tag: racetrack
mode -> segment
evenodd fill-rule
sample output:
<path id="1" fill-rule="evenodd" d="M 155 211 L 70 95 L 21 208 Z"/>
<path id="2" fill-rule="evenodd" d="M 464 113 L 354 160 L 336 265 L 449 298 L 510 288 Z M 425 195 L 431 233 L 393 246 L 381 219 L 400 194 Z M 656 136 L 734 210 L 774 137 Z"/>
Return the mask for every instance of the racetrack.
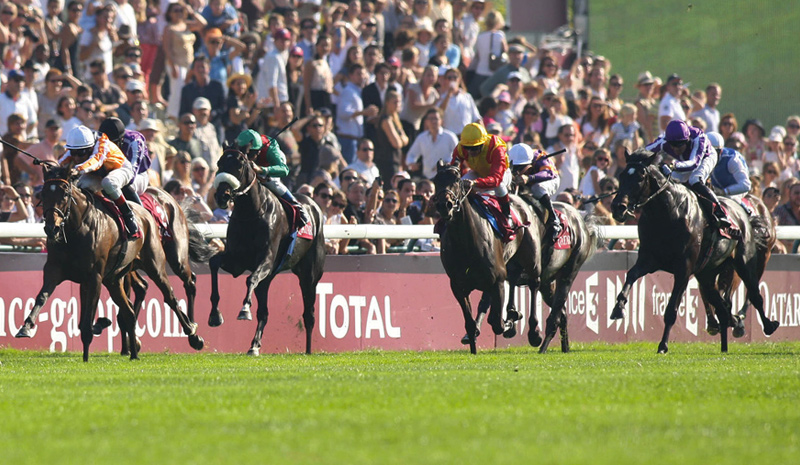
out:
<path id="1" fill-rule="evenodd" d="M 794 463 L 800 454 L 800 342 L 771 344 L 734 344 L 729 354 L 721 355 L 716 344 L 671 344 L 669 356 L 656 356 L 654 343 L 616 345 L 574 344 L 572 353 L 539 355 L 529 348 L 478 352 L 366 352 L 337 354 L 244 356 L 207 353 L 191 354 L 145 353 L 137 363 L 114 354 L 94 354 L 86 365 L 76 353 L 57 354 L 0 349 L 0 443 L 3 463 L 112 463 L 116 464 L 213 463 L 388 463 L 392 464 L 449 463 L 643 464 L 648 463 Z"/>

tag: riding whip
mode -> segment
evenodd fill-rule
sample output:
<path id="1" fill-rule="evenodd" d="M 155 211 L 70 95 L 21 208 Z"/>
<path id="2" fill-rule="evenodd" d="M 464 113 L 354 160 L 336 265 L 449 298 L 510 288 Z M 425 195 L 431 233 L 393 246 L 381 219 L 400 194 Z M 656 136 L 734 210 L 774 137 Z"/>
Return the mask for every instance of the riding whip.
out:
<path id="1" fill-rule="evenodd" d="M 34 160 L 34 164 L 39 165 L 44 162 L 42 160 L 31 154 L 8 142 L 2 139 L 0 139 L 1 143 L 6 145 L 13 149 L 14 149 L 23 154 L 27 156 L 28 156 Z"/>
<path id="2" fill-rule="evenodd" d="M 286 131 L 288 129 L 300 119 L 296 115 L 292 120 L 277 133 L 272 137 L 274 138 Z"/>

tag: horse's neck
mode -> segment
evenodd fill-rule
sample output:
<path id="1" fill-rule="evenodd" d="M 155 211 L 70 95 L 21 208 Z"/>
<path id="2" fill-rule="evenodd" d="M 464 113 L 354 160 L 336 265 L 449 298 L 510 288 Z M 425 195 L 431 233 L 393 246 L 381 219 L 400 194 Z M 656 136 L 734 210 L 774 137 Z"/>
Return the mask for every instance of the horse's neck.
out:
<path id="1" fill-rule="evenodd" d="M 91 211 L 95 210 L 94 203 L 94 199 L 90 198 L 91 194 L 87 194 L 77 187 L 73 185 L 72 199 L 68 201 L 72 204 L 67 207 L 71 210 L 70 211 L 68 222 L 68 228 L 71 230 L 76 231 L 86 222 L 87 216 Z"/>
<path id="2" fill-rule="evenodd" d="M 459 249 L 464 252 L 475 251 L 475 244 L 484 244 L 484 241 L 480 240 L 482 219 L 476 210 L 470 204 L 468 198 L 465 198 L 458 212 L 454 216 L 451 222 L 449 230 L 453 231 L 452 238 L 455 242 L 459 243 L 464 247 Z M 457 231 L 467 231 L 469 234 L 459 234 L 454 232 Z"/>
<path id="3" fill-rule="evenodd" d="M 244 217 L 256 216 L 262 216 L 267 211 L 269 211 L 277 200 L 275 196 L 271 195 L 268 188 L 256 180 L 248 192 L 236 200 L 234 211 L 236 211 Z"/>
<path id="4" fill-rule="evenodd" d="M 643 206 L 643 214 L 661 219 L 670 220 L 686 217 L 689 212 L 688 206 L 693 194 L 688 190 L 664 177 L 652 176 L 650 179 L 650 187 L 651 195 L 655 194 L 665 181 L 667 184 L 662 192 L 652 198 L 647 204 Z"/>

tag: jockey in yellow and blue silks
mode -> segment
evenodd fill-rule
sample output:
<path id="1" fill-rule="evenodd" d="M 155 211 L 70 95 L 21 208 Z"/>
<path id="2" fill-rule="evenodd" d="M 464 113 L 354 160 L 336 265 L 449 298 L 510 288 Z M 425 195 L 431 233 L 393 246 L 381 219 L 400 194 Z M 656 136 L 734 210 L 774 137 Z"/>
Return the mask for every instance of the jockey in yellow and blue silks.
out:
<path id="1" fill-rule="evenodd" d="M 310 221 L 307 212 L 283 183 L 280 178 L 286 177 L 289 173 L 286 157 L 276 140 L 259 134 L 255 131 L 249 129 L 240 133 L 236 140 L 237 145 L 260 170 L 258 175 L 262 183 L 274 193 L 296 207 L 302 223 L 301 227 Z"/>
<path id="2" fill-rule="evenodd" d="M 477 123 L 470 123 L 462 130 L 460 141 L 453 152 L 451 165 L 459 165 L 463 179 L 467 181 L 467 187 L 474 187 L 477 192 L 492 194 L 498 199 L 502 212 L 509 220 L 509 225 L 512 224 L 510 213 L 510 201 L 508 195 L 511 182 L 511 175 L 507 153 L 507 145 L 500 137 L 488 134 L 483 126 Z"/>
<path id="3" fill-rule="evenodd" d="M 130 183 L 135 174 L 130 163 L 120 149 L 103 134 L 98 135 L 85 126 L 81 125 L 72 129 L 67 136 L 66 143 L 67 152 L 59 160 L 59 164 L 63 166 L 74 164 L 73 171 L 81 175 L 77 183 L 78 187 L 85 188 L 92 191 L 100 190 L 117 205 L 122 215 L 129 238 L 135 238 L 139 230 L 134 214 L 122 193 L 122 188 Z"/>

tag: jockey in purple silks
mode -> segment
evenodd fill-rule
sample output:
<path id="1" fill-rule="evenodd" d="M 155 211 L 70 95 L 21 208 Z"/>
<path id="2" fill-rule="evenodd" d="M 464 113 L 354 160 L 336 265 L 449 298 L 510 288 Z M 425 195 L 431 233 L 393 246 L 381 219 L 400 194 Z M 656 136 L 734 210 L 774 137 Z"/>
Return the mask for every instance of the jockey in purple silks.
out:
<path id="1" fill-rule="evenodd" d="M 687 125 L 683 120 L 673 120 L 668 123 L 664 136 L 658 138 L 645 148 L 654 153 L 664 152 L 676 159 L 673 168 L 665 165 L 661 168 L 665 175 L 670 176 L 677 181 L 687 185 L 700 197 L 705 199 L 712 203 L 712 210 L 715 226 L 723 232 L 729 231 L 732 225 L 727 215 L 721 206 L 717 197 L 706 183 L 717 163 L 717 153 L 702 130 Z"/>
<path id="2" fill-rule="evenodd" d="M 110 141 L 117 145 L 131 165 L 134 175 L 133 179 L 121 189 L 127 199 L 141 205 L 140 194 L 144 193 L 149 185 L 149 178 L 147 171 L 151 164 L 151 159 L 144 136 L 140 132 L 127 130 L 121 120 L 115 117 L 108 117 L 101 123 L 99 131 L 107 136 Z"/>

